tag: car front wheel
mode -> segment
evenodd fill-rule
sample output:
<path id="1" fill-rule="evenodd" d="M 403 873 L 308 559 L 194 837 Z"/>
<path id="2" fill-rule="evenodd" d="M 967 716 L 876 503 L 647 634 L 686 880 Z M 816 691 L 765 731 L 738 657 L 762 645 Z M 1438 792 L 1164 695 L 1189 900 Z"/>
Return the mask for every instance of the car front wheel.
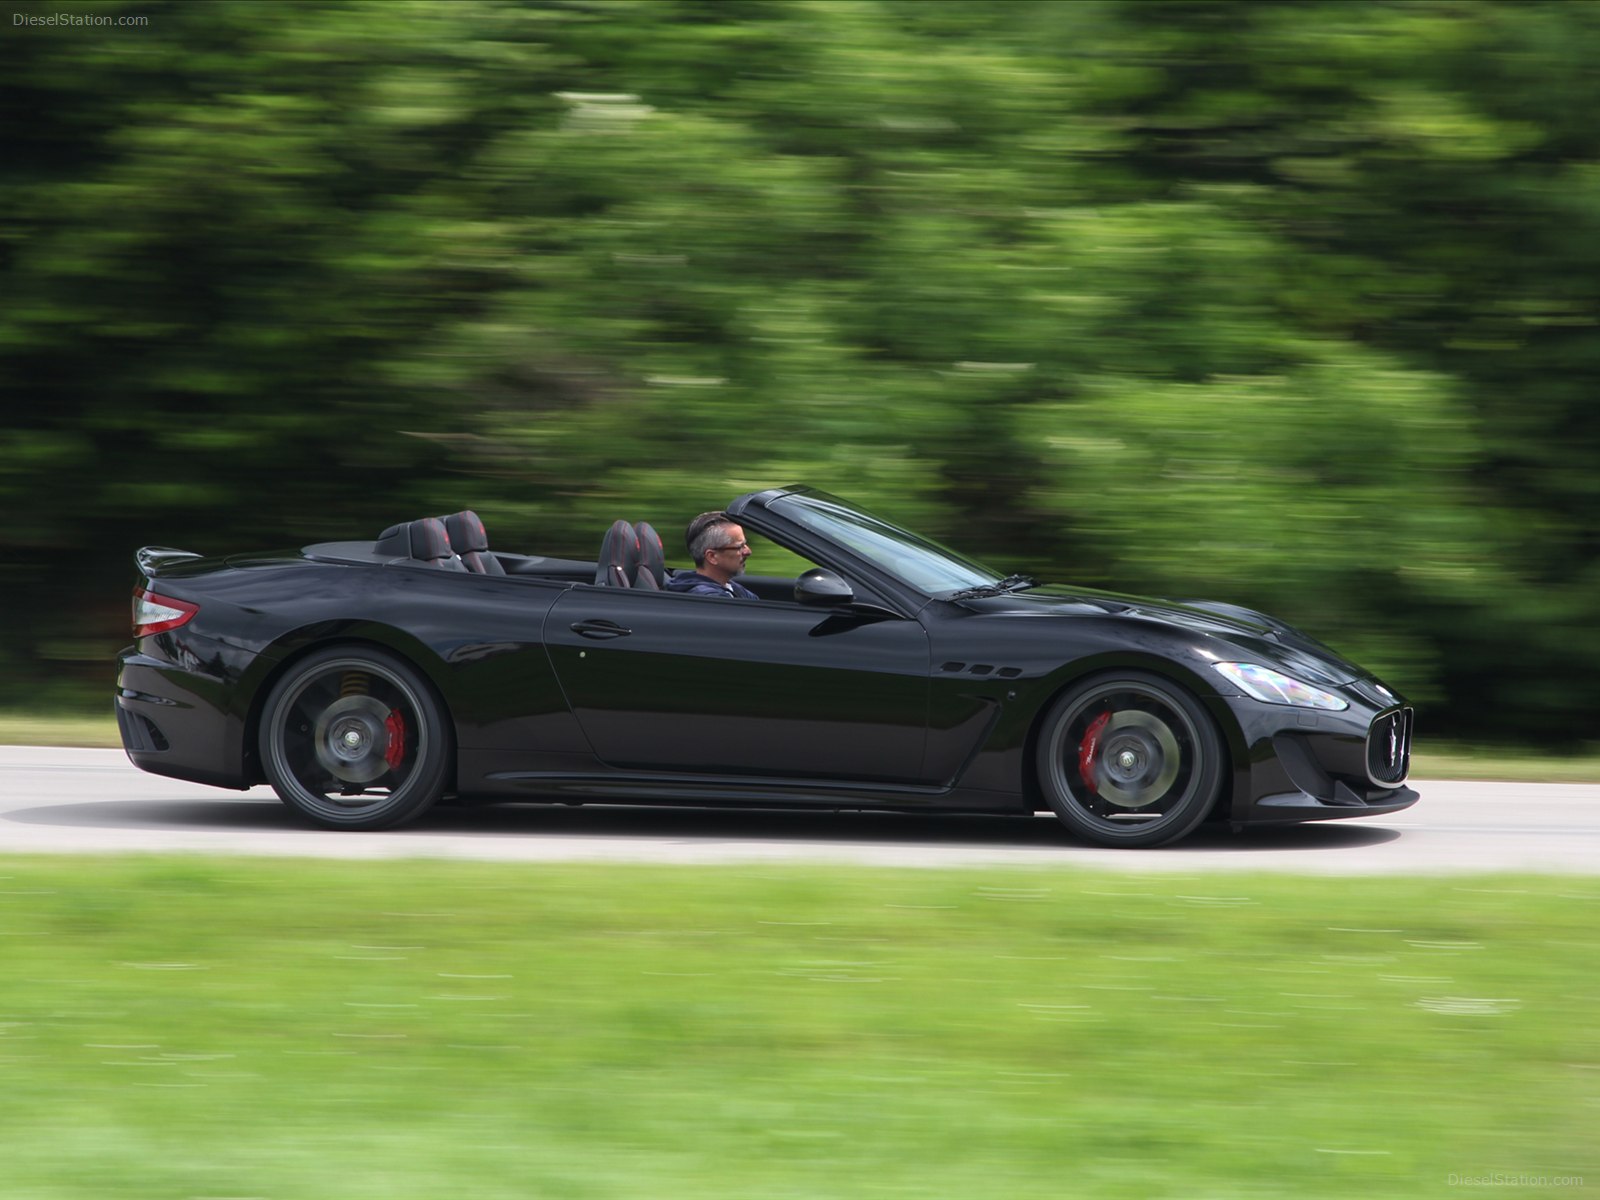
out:
<path id="1" fill-rule="evenodd" d="M 327 828 L 358 830 L 390 828 L 415 819 L 436 802 L 443 788 L 450 761 L 450 740 L 441 705 L 417 671 L 398 657 L 376 648 L 347 646 L 318 651 L 295 665 L 275 684 L 263 709 L 259 735 L 261 761 L 269 782 L 286 805 L 311 822 Z"/>
<path id="2" fill-rule="evenodd" d="M 1044 796 L 1056 816 L 1074 833 L 1105 846 L 1134 848 L 1164 845 L 1188 835 L 1211 811 L 1223 783 L 1225 755 L 1215 724 L 1193 696 L 1180 687 L 1152 674 L 1132 672 L 1093 677 L 1073 687 L 1055 703 L 1044 720 L 1036 751 L 1037 778 Z"/>

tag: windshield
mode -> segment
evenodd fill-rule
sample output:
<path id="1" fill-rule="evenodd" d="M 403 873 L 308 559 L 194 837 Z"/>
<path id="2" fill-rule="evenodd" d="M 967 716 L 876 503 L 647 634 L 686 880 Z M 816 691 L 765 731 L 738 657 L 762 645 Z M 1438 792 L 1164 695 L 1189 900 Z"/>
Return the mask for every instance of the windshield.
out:
<path id="1" fill-rule="evenodd" d="M 940 545 L 899 528 L 822 492 L 784 494 L 768 504 L 770 510 L 855 552 L 895 579 L 931 595 L 994 584 L 1000 579 L 999 574 Z"/>

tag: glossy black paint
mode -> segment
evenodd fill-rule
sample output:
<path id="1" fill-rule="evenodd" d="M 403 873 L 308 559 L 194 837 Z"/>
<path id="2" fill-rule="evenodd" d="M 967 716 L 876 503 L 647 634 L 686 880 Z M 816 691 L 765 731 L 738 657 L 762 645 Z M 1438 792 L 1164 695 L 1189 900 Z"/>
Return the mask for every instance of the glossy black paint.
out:
<path id="1" fill-rule="evenodd" d="M 382 646 L 415 665 L 441 700 L 456 735 L 455 794 L 482 799 L 579 798 L 691 803 L 742 803 L 1028 812 L 1043 809 L 1031 767 L 1041 714 L 1072 683 L 1100 671 L 1154 671 L 1193 693 L 1216 722 L 1228 749 L 1231 781 L 1213 817 L 1238 823 L 1298 821 L 1396 811 L 1417 799 L 1404 785 L 1377 786 L 1367 773 L 1368 735 L 1375 721 L 1406 704 L 1366 673 L 1272 618 L 1224 605 L 1184 604 L 1053 587 L 975 599 L 938 599 L 882 571 L 868 558 L 788 520 L 770 505 L 794 488 L 739 497 L 729 509 L 745 525 L 821 565 L 834 578 L 797 601 L 794 580 L 751 579 L 760 603 L 595 586 L 594 564 L 499 553 L 504 577 L 447 571 L 377 554 L 372 542 L 335 543 L 276 555 L 196 559 L 145 553 L 140 586 L 201 607 L 189 624 L 139 640 L 120 656 L 117 703 L 129 757 L 147 771 L 239 789 L 264 780 L 255 749 L 261 702 L 286 665 L 315 648 L 342 643 Z M 1210 665 L 1218 660 L 1254 662 L 1308 678 L 1350 703 L 1341 713 L 1269 704 L 1236 693 Z"/>

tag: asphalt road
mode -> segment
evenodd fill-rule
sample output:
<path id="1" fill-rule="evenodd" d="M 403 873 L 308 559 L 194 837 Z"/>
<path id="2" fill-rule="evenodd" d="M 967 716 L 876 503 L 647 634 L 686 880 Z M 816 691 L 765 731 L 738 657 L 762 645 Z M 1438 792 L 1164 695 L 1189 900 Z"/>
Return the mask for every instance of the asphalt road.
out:
<path id="1" fill-rule="evenodd" d="M 1081 866 L 1162 871 L 1265 870 L 1334 875 L 1517 871 L 1600 874 L 1600 785 L 1412 781 L 1424 798 L 1410 810 L 1393 816 L 1228 833 L 1204 832 L 1166 850 L 1116 851 L 1074 844 L 1053 818 L 976 817 L 536 805 L 437 809 L 415 827 L 383 833 L 337 833 L 301 828 L 267 788 L 238 793 L 159 778 L 133 769 L 121 751 L 0 746 L 0 852 L 78 853 L 189 852 L 368 859 L 423 857 L 466 860 L 730 863 L 813 861 L 922 867 L 985 865 Z"/>

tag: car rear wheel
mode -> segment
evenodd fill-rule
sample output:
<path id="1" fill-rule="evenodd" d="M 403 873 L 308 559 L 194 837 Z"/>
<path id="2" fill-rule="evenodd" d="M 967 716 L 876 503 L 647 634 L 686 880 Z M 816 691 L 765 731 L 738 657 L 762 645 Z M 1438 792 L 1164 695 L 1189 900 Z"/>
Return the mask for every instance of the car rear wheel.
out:
<path id="1" fill-rule="evenodd" d="M 275 685 L 264 706 L 259 735 L 260 757 L 269 782 L 285 804 L 309 821 L 327 828 L 365 830 L 394 827 L 418 817 L 436 802 L 444 785 L 450 759 L 449 735 L 440 703 L 415 669 L 392 654 L 373 648 L 351 646 L 322 650 L 295 664 Z"/>
<path id="2" fill-rule="evenodd" d="M 1131 672 L 1095 677 L 1078 684 L 1059 699 L 1046 716 L 1037 745 L 1036 770 L 1042 793 L 1057 817 L 1076 834 L 1103 845 L 1117 847 L 1152 847 L 1176 841 L 1191 832 L 1209 813 L 1222 787 L 1225 755 L 1214 722 L 1190 693 L 1155 675 Z"/>

